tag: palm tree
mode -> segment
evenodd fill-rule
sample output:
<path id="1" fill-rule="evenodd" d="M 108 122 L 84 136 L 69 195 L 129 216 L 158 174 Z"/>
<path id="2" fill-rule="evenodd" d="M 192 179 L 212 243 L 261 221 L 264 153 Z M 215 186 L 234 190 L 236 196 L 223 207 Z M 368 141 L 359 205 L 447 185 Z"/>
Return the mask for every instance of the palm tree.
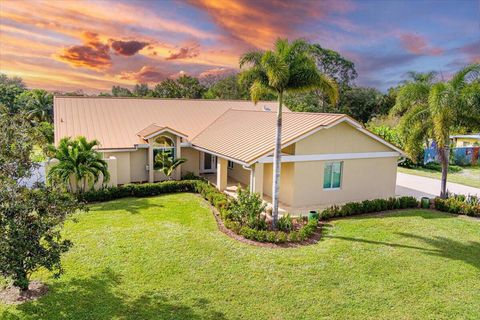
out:
<path id="1" fill-rule="evenodd" d="M 155 166 L 156 164 L 159 168 L 159 172 L 160 170 L 169 180 L 171 176 L 171 175 L 175 170 L 178 166 L 186 162 L 188 160 L 184 158 L 180 158 L 174 159 L 170 152 L 162 151 L 155 156 Z"/>
<path id="2" fill-rule="evenodd" d="M 53 123 L 53 95 L 45 90 L 39 89 L 32 89 L 34 90 L 27 91 L 21 94 L 17 99 L 18 102 L 23 108 L 28 120 L 35 122 L 46 122 Z"/>
<path id="3" fill-rule="evenodd" d="M 98 182 L 100 177 L 103 176 L 103 183 L 108 182 L 109 178 L 108 166 L 106 161 L 102 159 L 102 154 L 93 149 L 100 144 L 97 140 L 87 141 L 85 137 L 79 137 L 74 140 L 67 138 L 63 138 L 54 152 L 54 158 L 58 159 L 59 163 L 54 165 L 48 170 L 47 178 L 50 183 L 57 181 L 64 184 L 69 192 L 83 192 Z"/>
<path id="4" fill-rule="evenodd" d="M 471 117 L 473 108 L 479 108 L 470 103 L 474 90 L 468 90 L 472 83 L 480 81 L 480 64 L 473 64 L 456 73 L 449 82 L 435 81 L 435 74 L 431 73 L 422 75 L 414 73 L 413 81 L 408 82 L 400 88 L 395 105 L 390 112 L 395 115 L 400 115 L 399 131 L 404 143 L 407 154 L 413 159 L 417 159 L 423 150 L 425 140 L 434 139 L 437 148 L 442 169 L 441 191 L 439 196 L 448 197 L 446 188 L 450 148 L 450 132 L 454 127 L 463 123 L 466 117 Z M 476 120 L 480 122 L 480 115 Z"/>
<path id="5" fill-rule="evenodd" d="M 247 66 L 249 67 L 240 74 L 240 81 L 244 83 L 251 83 L 250 90 L 250 94 L 253 101 L 257 103 L 261 96 L 267 93 L 272 93 L 277 95 L 279 104 L 277 114 L 275 147 L 274 152 L 274 176 L 272 189 L 273 201 L 272 215 L 273 219 L 273 226 L 276 227 L 278 216 L 281 161 L 282 108 L 284 93 L 289 92 L 303 92 L 315 89 L 323 91 L 330 99 L 334 105 L 338 99 L 338 91 L 336 83 L 331 79 L 325 75 L 319 72 L 312 56 L 312 49 L 310 44 L 303 40 L 297 40 L 290 42 L 286 39 L 278 39 L 274 45 L 274 50 L 248 52 L 242 55 L 240 59 L 240 68 Z"/>

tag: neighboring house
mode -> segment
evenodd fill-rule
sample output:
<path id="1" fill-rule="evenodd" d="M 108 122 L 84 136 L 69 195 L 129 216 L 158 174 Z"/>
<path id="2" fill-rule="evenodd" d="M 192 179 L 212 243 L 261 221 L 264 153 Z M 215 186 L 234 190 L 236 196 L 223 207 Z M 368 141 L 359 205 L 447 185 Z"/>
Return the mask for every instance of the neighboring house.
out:
<path id="1" fill-rule="evenodd" d="M 451 141 L 452 140 L 455 147 L 469 147 L 480 146 L 480 133 L 476 134 L 466 135 L 456 135 L 450 136 Z"/>
<path id="2" fill-rule="evenodd" d="M 85 136 L 89 139 L 98 139 L 101 144 L 100 150 L 108 161 L 112 184 L 120 184 L 161 181 L 166 178 L 159 172 L 154 170 L 154 156 L 161 151 L 171 152 L 174 157 L 182 157 L 188 159 L 175 174 L 176 179 L 188 172 L 206 176 L 215 183 L 220 190 L 225 190 L 228 185 L 242 183 L 269 200 L 272 194 L 272 168 L 276 120 L 276 102 L 260 102 L 256 105 L 248 101 L 150 99 L 94 97 L 69 97 L 54 98 L 55 144 L 63 137 Z M 402 151 L 367 130 L 359 123 L 346 115 L 341 114 L 297 113 L 286 110 L 283 115 L 281 183 L 280 200 L 281 206 L 291 208 L 305 208 L 358 200 L 389 197 L 395 195 L 397 161 Z"/>

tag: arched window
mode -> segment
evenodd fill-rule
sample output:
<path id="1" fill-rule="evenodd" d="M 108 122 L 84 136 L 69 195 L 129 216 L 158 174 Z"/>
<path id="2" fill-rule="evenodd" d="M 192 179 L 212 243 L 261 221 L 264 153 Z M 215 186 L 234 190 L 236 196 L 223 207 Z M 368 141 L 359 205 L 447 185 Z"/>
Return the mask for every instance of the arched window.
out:
<path id="1" fill-rule="evenodd" d="M 167 136 L 160 136 L 156 138 L 155 139 L 153 143 L 153 156 L 155 160 L 156 155 L 160 153 L 166 153 L 173 159 L 175 159 L 175 144 L 172 138 L 171 138 Z M 154 167 L 154 169 L 162 169 L 155 162 Z"/>

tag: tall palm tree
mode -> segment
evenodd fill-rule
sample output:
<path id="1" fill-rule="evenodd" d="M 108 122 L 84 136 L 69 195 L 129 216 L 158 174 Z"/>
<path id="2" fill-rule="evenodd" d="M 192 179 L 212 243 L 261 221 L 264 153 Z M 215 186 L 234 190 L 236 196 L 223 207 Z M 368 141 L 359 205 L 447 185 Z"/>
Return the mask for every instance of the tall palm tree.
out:
<path id="1" fill-rule="evenodd" d="M 431 73 L 421 75 L 416 73 L 413 81 L 408 82 L 400 88 L 395 105 L 390 112 L 395 115 L 401 115 L 399 130 L 405 145 L 405 150 L 413 160 L 423 151 L 425 140 L 434 139 L 437 148 L 442 169 L 442 175 L 440 197 L 447 197 L 446 187 L 450 149 L 450 132 L 454 127 L 463 123 L 466 117 L 472 118 L 472 110 L 479 107 L 471 104 L 471 96 L 476 91 L 468 90 L 472 83 L 480 81 L 480 64 L 473 64 L 461 70 L 448 81 L 435 81 L 435 75 Z M 479 116 L 476 121 L 480 121 Z"/>
<path id="2" fill-rule="evenodd" d="M 290 42 L 286 39 L 279 39 L 275 42 L 273 50 L 247 52 L 240 57 L 240 67 L 249 67 L 240 73 L 240 81 L 250 83 L 250 94 L 253 101 L 257 103 L 261 96 L 267 93 L 272 93 L 278 96 L 278 105 L 276 127 L 276 136 L 274 154 L 274 176 L 272 189 L 273 201 L 272 215 L 273 219 L 273 226 L 276 227 L 278 216 L 279 195 L 281 166 L 281 153 L 282 109 L 284 93 L 289 92 L 303 92 L 315 89 L 323 91 L 330 99 L 334 105 L 338 100 L 338 91 L 336 83 L 318 70 L 312 55 L 312 46 L 304 40 L 297 40 Z"/>
<path id="3" fill-rule="evenodd" d="M 97 140 L 87 141 L 85 137 L 79 137 L 73 141 L 71 138 L 63 138 L 54 152 L 56 158 L 59 162 L 51 167 L 48 172 L 47 176 L 48 182 L 59 182 L 64 184 L 69 192 L 84 192 L 89 187 L 98 182 L 100 177 L 103 176 L 103 183 L 107 182 L 109 179 L 108 165 L 106 161 L 102 159 L 102 154 L 93 149 L 100 144 Z"/>
<path id="4" fill-rule="evenodd" d="M 171 153 L 164 151 L 159 153 L 155 156 L 155 165 L 158 165 L 159 169 L 158 170 L 162 172 L 169 179 L 177 167 L 187 161 L 188 160 L 184 158 L 180 158 L 174 159 Z"/>
<path id="5" fill-rule="evenodd" d="M 29 120 L 35 122 L 46 122 L 53 123 L 53 95 L 45 90 L 39 89 L 32 89 L 34 90 L 26 91 L 18 96 L 17 100 L 18 104 L 22 106 L 22 108 L 26 115 Z"/>

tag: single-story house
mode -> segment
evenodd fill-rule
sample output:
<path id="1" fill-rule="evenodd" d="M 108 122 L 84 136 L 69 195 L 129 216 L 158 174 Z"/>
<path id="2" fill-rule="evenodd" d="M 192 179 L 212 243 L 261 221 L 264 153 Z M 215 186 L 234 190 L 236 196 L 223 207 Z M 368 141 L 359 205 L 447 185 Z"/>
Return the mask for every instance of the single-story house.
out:
<path id="1" fill-rule="evenodd" d="M 54 102 L 55 144 L 63 137 L 84 136 L 88 139 L 98 139 L 101 144 L 100 150 L 109 164 L 112 185 L 160 181 L 167 178 L 155 169 L 154 158 L 157 153 L 163 151 L 171 152 L 173 156 L 186 158 L 187 162 L 181 165 L 173 176 L 177 179 L 189 172 L 209 178 L 221 190 L 240 183 L 259 193 L 269 202 L 272 195 L 272 171 L 277 102 L 260 102 L 255 105 L 249 101 L 161 99 L 56 96 Z M 280 192 L 280 206 L 293 211 L 307 208 L 359 200 L 390 197 L 395 195 L 397 160 L 404 153 L 393 145 L 367 130 L 358 122 L 345 114 L 309 113 L 290 112 L 287 108 L 283 114 L 281 179 Z"/>
<path id="2" fill-rule="evenodd" d="M 454 135 L 450 136 L 451 141 L 452 140 L 455 147 L 469 147 L 480 146 L 480 133 L 476 134 L 460 135 Z"/>

